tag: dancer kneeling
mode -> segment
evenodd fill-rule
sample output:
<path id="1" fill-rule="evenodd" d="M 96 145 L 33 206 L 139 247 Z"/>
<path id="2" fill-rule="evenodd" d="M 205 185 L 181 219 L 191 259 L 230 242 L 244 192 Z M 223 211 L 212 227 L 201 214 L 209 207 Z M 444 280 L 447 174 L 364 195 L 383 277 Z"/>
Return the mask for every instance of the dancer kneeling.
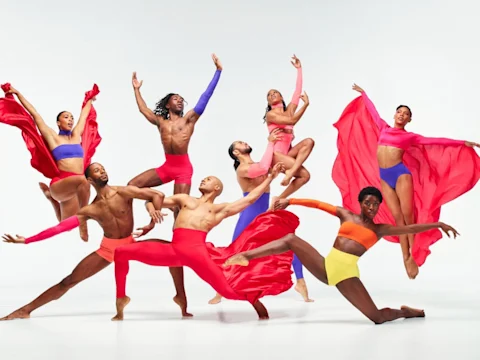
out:
<path id="1" fill-rule="evenodd" d="M 243 251 L 253 249 L 292 232 L 299 226 L 299 220 L 295 215 L 286 211 L 269 212 L 258 216 L 229 247 L 218 248 L 206 242 L 206 237 L 209 232 L 226 218 L 237 214 L 255 202 L 262 195 L 279 172 L 284 170 L 279 162 L 263 182 L 244 197 L 232 203 L 214 204 L 215 199 L 222 193 L 223 186 L 220 180 L 212 176 L 203 179 L 198 190 L 203 194 L 199 199 L 185 194 L 178 194 L 165 198 L 162 208 L 180 208 L 174 227 L 173 238 L 171 244 L 141 242 L 117 248 L 115 252 L 115 273 L 117 289 L 117 315 L 111 320 L 123 320 L 124 307 L 131 301 L 126 294 L 126 279 L 129 269 L 129 261 L 133 260 L 156 266 L 188 266 L 202 279 L 209 284 L 222 296 L 228 299 L 249 301 L 253 306 L 261 319 L 268 319 L 268 312 L 259 299 L 264 296 L 280 294 L 293 286 L 291 275 L 292 252 L 266 258 L 258 261 L 246 268 L 226 269 L 222 266 L 228 258 Z"/>
<path id="2" fill-rule="evenodd" d="M 289 234 L 283 238 L 253 250 L 247 251 L 234 256 L 227 260 L 225 265 L 236 265 L 247 266 L 251 260 L 292 250 L 308 270 L 320 281 L 331 286 L 336 286 L 345 298 L 375 324 L 379 324 L 401 318 L 425 317 L 424 311 L 402 306 L 400 310 L 386 308 L 378 309 L 359 278 L 358 259 L 381 238 L 388 235 L 415 234 L 439 227 L 449 236 L 450 230 L 455 238 L 458 232 L 450 226 L 440 222 L 431 224 L 418 224 L 403 226 L 395 226 L 387 224 L 375 224 L 373 220 L 383 199 L 379 189 L 372 187 L 363 188 L 358 197 L 361 209 L 360 215 L 353 213 L 343 208 L 330 205 L 319 201 L 302 199 L 279 199 L 275 204 L 275 209 L 284 209 L 289 205 L 300 205 L 320 209 L 340 218 L 341 224 L 340 229 L 333 247 L 326 259 L 308 243 L 293 234 Z"/>

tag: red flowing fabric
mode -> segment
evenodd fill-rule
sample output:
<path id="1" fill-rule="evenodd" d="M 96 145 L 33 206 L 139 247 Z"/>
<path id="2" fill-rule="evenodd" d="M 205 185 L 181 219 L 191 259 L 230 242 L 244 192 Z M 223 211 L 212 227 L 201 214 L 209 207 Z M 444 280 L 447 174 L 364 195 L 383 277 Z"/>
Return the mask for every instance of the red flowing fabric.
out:
<path id="1" fill-rule="evenodd" d="M 234 266 L 222 267 L 226 260 L 232 256 L 242 252 L 254 249 L 294 232 L 299 225 L 299 218 L 291 212 L 284 210 L 265 212 L 256 217 L 245 229 L 234 242 L 227 247 L 215 247 L 212 243 L 206 242 L 207 249 L 212 260 L 221 267 L 229 285 L 239 294 L 246 296 L 249 302 L 253 303 L 260 298 L 269 295 L 277 295 L 286 291 L 293 286 L 291 265 L 293 260 L 293 252 L 289 251 L 281 254 L 268 256 L 250 261 L 248 266 Z"/>
<path id="2" fill-rule="evenodd" d="M 480 158 L 473 148 L 464 146 L 426 145 L 411 146 L 404 154 L 403 161 L 412 174 L 414 189 L 414 214 L 416 223 L 437 223 L 440 217 L 441 206 L 457 198 L 474 187 L 480 177 Z M 374 186 L 381 189 L 379 170 L 376 153 L 380 132 L 368 110 L 364 101 L 361 96 L 355 99 L 347 106 L 337 123 L 333 124 L 338 130 L 337 146 L 338 152 L 332 171 L 333 180 L 341 192 L 344 207 L 351 211 L 360 213 L 360 206 L 358 200 L 358 195 L 361 189 L 367 186 Z M 430 252 L 429 247 L 443 237 L 439 229 L 434 229 L 416 235 L 411 255 L 419 266 L 423 265 Z M 385 202 L 382 202 L 375 222 L 396 225 L 393 217 Z M 392 242 L 399 242 L 398 236 L 388 236 L 384 238 Z"/>
<path id="3" fill-rule="evenodd" d="M 0 98 L 0 122 L 9 125 L 17 127 L 21 130 L 22 136 L 31 155 L 31 166 L 50 179 L 60 176 L 60 172 L 45 141 L 39 132 L 33 119 L 29 113 L 24 109 L 22 105 L 15 100 L 13 94 L 6 94 L 5 98 Z M 98 132 L 98 124 L 96 120 L 97 115 L 93 104 L 87 118 L 81 144 L 84 151 L 84 170 L 89 165 L 98 145 L 102 139 Z M 82 108 L 84 107 L 87 101 L 99 94 L 98 86 L 95 83 L 91 91 L 86 92 Z M 1 85 L 2 90 L 6 92 L 10 90 L 10 83 Z"/>

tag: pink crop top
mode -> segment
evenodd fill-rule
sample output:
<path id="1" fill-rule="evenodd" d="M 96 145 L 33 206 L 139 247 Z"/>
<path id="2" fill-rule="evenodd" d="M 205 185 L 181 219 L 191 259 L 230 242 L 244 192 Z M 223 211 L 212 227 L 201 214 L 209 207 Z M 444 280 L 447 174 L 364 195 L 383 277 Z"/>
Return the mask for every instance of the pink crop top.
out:
<path id="1" fill-rule="evenodd" d="M 464 145 L 466 141 L 459 140 L 455 140 L 444 138 L 425 137 L 402 129 L 390 127 L 383 119 L 381 119 L 374 105 L 368 97 L 366 93 L 362 91 L 362 96 L 369 112 L 380 131 L 380 137 L 379 135 L 378 145 L 390 146 L 406 150 L 411 146 L 416 145 L 452 145 L 457 146 Z"/>

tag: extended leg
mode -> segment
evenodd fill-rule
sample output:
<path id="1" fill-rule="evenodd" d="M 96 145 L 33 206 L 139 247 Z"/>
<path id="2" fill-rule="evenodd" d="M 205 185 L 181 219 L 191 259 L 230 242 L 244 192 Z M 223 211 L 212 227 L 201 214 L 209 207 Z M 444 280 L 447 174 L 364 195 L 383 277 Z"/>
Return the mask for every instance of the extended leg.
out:
<path id="1" fill-rule="evenodd" d="M 128 185 L 132 185 L 140 188 L 149 187 L 154 187 L 162 185 L 163 183 L 159 177 L 156 171 L 156 169 L 150 169 L 140 174 L 131 180 L 129 181 Z"/>
<path id="2" fill-rule="evenodd" d="M 328 284 L 325 268 L 325 259 L 317 250 L 308 243 L 297 236 L 293 234 L 289 234 L 278 240 L 269 243 L 252 250 L 247 251 L 233 256 L 225 262 L 225 266 L 232 265 L 236 265 L 247 266 L 250 260 L 267 256 L 284 253 L 290 250 L 294 252 L 298 257 L 307 270 L 323 283 Z"/>
<path id="3" fill-rule="evenodd" d="M 313 302 L 314 300 L 309 298 L 308 294 L 308 290 L 306 284 L 303 274 L 303 266 L 301 262 L 295 254 L 293 259 L 292 264 L 297 281 L 295 288 L 296 291 L 301 294 L 305 302 Z"/>
<path id="4" fill-rule="evenodd" d="M 117 291 L 117 301 L 116 299 L 117 314 L 111 320 L 123 320 L 124 315 L 123 312 L 126 305 L 130 302 L 130 298 L 126 294 L 126 280 L 129 269 L 129 261 L 134 260 L 150 265 L 155 266 L 181 267 L 182 265 L 170 243 L 156 240 L 146 240 L 119 247 L 115 251 L 115 276 Z M 186 307 L 181 311 L 186 313 Z M 172 276 L 175 274 L 171 272 Z"/>
<path id="5" fill-rule="evenodd" d="M 63 296 L 66 292 L 79 283 L 87 279 L 107 267 L 110 263 L 95 253 L 92 253 L 80 262 L 69 276 L 65 278 L 59 283 L 46 291 L 30 303 L 1 319 L 0 320 L 9 320 L 21 318 L 29 318 L 31 312 L 46 304 Z"/>
<path id="6" fill-rule="evenodd" d="M 401 208 L 399 199 L 395 190 L 390 187 L 385 181 L 381 180 L 382 193 L 386 202 L 386 204 L 393 216 L 397 226 L 401 226 L 405 225 L 404 217 Z M 399 237 L 401 249 L 403 257 L 405 267 L 409 278 L 413 279 L 418 273 L 418 268 L 412 258 L 410 252 L 410 248 L 408 239 L 407 235 L 400 235 Z"/>
<path id="7" fill-rule="evenodd" d="M 392 321 L 396 319 L 403 318 L 424 317 L 425 315 L 424 311 L 411 308 L 403 305 L 400 310 L 387 308 L 379 309 L 376 306 L 359 278 L 349 278 L 337 284 L 338 289 L 346 299 L 375 324 L 381 324 L 388 321 Z"/>

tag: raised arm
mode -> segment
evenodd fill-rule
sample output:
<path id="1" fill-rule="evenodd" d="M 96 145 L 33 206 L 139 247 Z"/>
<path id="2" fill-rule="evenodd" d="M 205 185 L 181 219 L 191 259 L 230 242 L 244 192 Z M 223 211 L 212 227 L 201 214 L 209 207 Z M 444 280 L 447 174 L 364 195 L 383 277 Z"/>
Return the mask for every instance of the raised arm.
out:
<path id="1" fill-rule="evenodd" d="M 244 165 L 240 166 L 237 171 L 238 176 L 245 178 L 255 178 L 264 175 L 268 173 L 272 162 L 273 157 L 274 143 L 279 140 L 281 140 L 282 134 L 282 130 L 279 128 L 273 130 L 270 134 L 268 138 L 268 145 L 266 150 L 262 158 L 259 163 Z"/>
<path id="2" fill-rule="evenodd" d="M 49 140 L 51 141 L 56 135 L 55 131 L 52 128 L 48 127 L 43 119 L 32 104 L 28 101 L 26 99 L 19 91 L 14 88 L 9 84 L 4 84 L 6 85 L 2 85 L 2 88 L 6 94 L 15 94 L 22 105 L 28 112 L 33 118 L 36 125 L 44 139 L 48 142 Z"/>
<path id="3" fill-rule="evenodd" d="M 380 116 L 373 103 L 369 98 L 364 90 L 359 86 L 355 84 L 352 87 L 352 89 L 360 93 L 365 103 L 366 107 L 373 119 L 379 130 L 381 131 L 386 127 L 388 127 L 388 125 Z"/>
<path id="4" fill-rule="evenodd" d="M 138 81 L 137 76 L 135 71 L 132 76 L 132 83 L 137 104 L 138 107 L 140 111 L 145 117 L 149 122 L 155 125 L 158 125 L 158 121 L 157 117 L 151 109 L 149 109 L 142 97 L 140 92 L 140 88 L 143 83 L 143 79 L 142 81 Z"/>
<path id="5" fill-rule="evenodd" d="M 93 88 L 85 94 L 85 103 L 83 107 L 78 121 L 72 132 L 72 136 L 82 136 L 86 125 L 87 120 L 93 105 L 93 101 L 96 101 L 96 96 L 100 93 L 98 86 L 94 84 Z"/>
<path id="6" fill-rule="evenodd" d="M 272 171 L 266 178 L 263 182 L 254 189 L 246 196 L 232 203 L 226 203 L 218 205 L 217 210 L 216 216 L 216 220 L 219 222 L 228 217 L 238 214 L 250 205 L 254 203 L 265 191 L 271 183 L 273 179 L 277 178 L 278 173 L 284 169 L 284 165 L 282 163 L 278 163 L 273 167 Z"/>
<path id="7" fill-rule="evenodd" d="M 291 63 L 293 64 L 293 65 L 297 70 L 297 72 L 296 87 L 290 103 L 287 107 L 287 112 L 294 114 L 297 107 L 298 106 L 301 94 L 303 85 L 303 75 L 301 63 L 299 59 L 294 55 L 293 55 Z"/>
<path id="8" fill-rule="evenodd" d="M 301 118 L 304 114 L 306 110 L 309 105 L 309 100 L 308 96 L 305 92 L 300 97 L 304 103 L 302 107 L 294 114 L 287 113 L 289 112 L 279 113 L 271 111 L 267 112 L 266 116 L 266 120 L 268 123 L 272 123 L 280 125 L 295 125 Z"/>
<path id="9" fill-rule="evenodd" d="M 377 233 L 379 237 L 388 236 L 396 236 L 406 234 L 414 234 L 424 232 L 432 229 L 439 228 L 449 237 L 450 237 L 449 231 L 451 231 L 455 239 L 459 233 L 452 227 L 442 222 L 436 222 L 438 223 L 419 224 L 415 224 L 403 226 L 395 226 L 387 224 L 379 224 L 377 228 Z"/>
<path id="10" fill-rule="evenodd" d="M 215 54 L 212 54 L 212 58 L 216 67 L 216 71 L 213 78 L 209 84 L 205 92 L 201 96 L 199 100 L 192 111 L 189 111 L 185 117 L 187 121 L 192 122 L 196 122 L 200 117 L 203 113 L 218 83 L 223 68 L 218 58 Z"/>

